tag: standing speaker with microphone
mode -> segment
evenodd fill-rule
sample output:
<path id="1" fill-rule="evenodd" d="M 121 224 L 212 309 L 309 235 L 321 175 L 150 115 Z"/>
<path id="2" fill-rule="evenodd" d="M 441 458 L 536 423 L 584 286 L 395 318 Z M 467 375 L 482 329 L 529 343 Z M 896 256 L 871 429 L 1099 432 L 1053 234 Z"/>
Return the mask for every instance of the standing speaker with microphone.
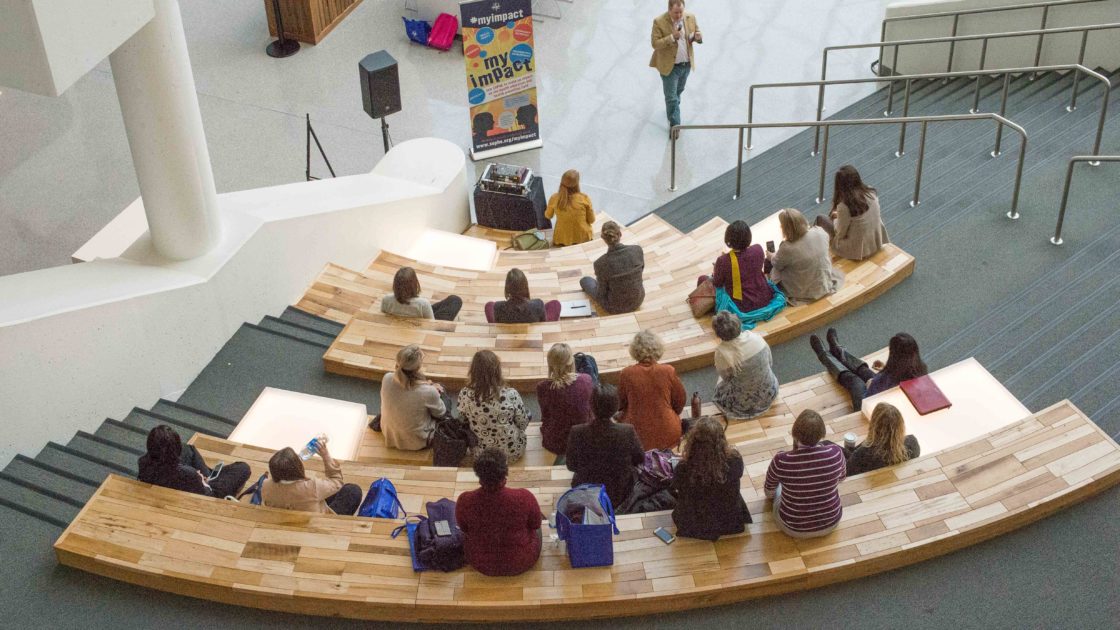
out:
<path id="1" fill-rule="evenodd" d="M 382 50 L 368 55 L 359 62 L 359 70 L 363 108 L 371 118 L 380 119 L 385 151 L 389 151 L 389 142 L 388 125 L 384 117 L 401 111 L 402 107 L 400 91 L 398 67 L 396 60 L 386 51 Z"/>

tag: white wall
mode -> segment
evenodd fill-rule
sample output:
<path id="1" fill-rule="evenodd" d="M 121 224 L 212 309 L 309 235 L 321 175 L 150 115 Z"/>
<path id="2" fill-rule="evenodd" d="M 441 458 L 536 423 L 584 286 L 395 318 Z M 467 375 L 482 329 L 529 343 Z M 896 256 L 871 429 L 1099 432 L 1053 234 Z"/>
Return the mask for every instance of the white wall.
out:
<path id="1" fill-rule="evenodd" d="M 1041 26 L 1042 8 L 1034 8 L 961 16 L 957 35 L 1035 30 Z M 1050 8 L 1046 27 L 1050 28 L 1120 22 L 1120 0 L 1094 2 Z M 1018 37 L 990 40 L 985 68 L 1020 67 L 1033 65 L 1038 37 Z M 1023 0 L 913 0 L 890 4 L 885 15 L 889 17 L 1022 4 Z M 949 43 L 900 47 L 897 71 L 908 74 L 946 71 Z M 1090 69 L 1100 66 L 1113 70 L 1120 66 L 1120 29 L 1090 32 L 1084 65 Z M 893 40 L 943 37 L 951 35 L 952 17 L 888 23 L 886 40 Z M 1080 45 L 1080 33 L 1045 36 L 1040 65 L 1076 64 Z M 981 41 L 958 42 L 954 54 L 953 70 L 970 70 L 978 68 Z M 890 67 L 893 52 L 889 49 L 884 52 L 884 63 Z M 878 56 L 877 49 L 871 49 L 870 57 Z M 861 54 L 856 52 L 836 54 Z"/>
<path id="2" fill-rule="evenodd" d="M 0 0 L 0 85 L 48 96 L 58 96 L 152 19 L 154 12 L 152 0 Z"/>
<path id="3" fill-rule="evenodd" d="M 439 139 L 419 139 L 396 145 L 370 174 L 231 193 L 218 196 L 225 232 L 223 244 L 199 259 L 177 262 L 162 260 L 152 252 L 146 234 L 119 258 L 0 277 L 0 467 L 20 452 L 33 455 L 49 440 L 66 441 L 78 428 L 91 431 L 106 417 L 122 417 L 134 406 L 148 407 L 162 395 L 183 390 L 244 321 L 256 321 L 294 302 L 328 261 L 362 269 L 386 244 L 407 245 L 427 227 L 460 233 L 470 223 L 465 155 L 459 147 Z"/>

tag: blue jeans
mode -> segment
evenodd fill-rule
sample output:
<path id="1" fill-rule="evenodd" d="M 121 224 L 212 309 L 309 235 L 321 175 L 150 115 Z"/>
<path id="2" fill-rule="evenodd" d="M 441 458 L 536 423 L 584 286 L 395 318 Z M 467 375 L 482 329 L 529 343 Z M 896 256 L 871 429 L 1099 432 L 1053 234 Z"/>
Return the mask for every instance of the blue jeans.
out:
<path id="1" fill-rule="evenodd" d="M 680 124 L 680 111 L 679 106 L 681 93 L 683 93 L 690 71 L 690 63 L 675 64 L 668 75 L 662 76 L 663 88 L 666 106 L 666 112 L 670 127 Z"/>

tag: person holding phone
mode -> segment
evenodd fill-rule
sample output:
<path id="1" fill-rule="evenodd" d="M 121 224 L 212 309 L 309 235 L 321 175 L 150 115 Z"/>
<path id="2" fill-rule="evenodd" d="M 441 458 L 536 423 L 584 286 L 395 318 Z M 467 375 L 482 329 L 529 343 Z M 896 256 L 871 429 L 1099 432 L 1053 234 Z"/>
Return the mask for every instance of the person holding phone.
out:
<path id="1" fill-rule="evenodd" d="M 694 63 L 693 44 L 703 44 L 703 37 L 693 14 L 685 12 L 685 0 L 669 0 L 667 12 L 657 17 L 653 22 L 651 37 L 653 52 L 649 66 L 657 69 L 661 76 L 670 134 L 673 126 L 681 124 L 679 102 Z"/>
<path id="2" fill-rule="evenodd" d="M 771 265 L 769 276 L 771 281 L 778 285 L 791 305 L 804 304 L 834 293 L 843 285 L 844 274 L 832 265 L 828 233 L 820 226 L 810 226 L 803 214 L 795 208 L 785 208 L 778 213 L 783 239 L 776 252 L 769 242 L 766 256 Z"/>
<path id="3" fill-rule="evenodd" d="M 149 433 L 146 442 L 147 452 L 138 459 L 138 481 L 173 489 L 218 498 L 237 495 L 251 475 L 250 467 L 244 462 L 235 462 L 228 465 L 219 464 L 211 471 L 194 445 L 183 445 L 177 432 L 169 424 L 155 426 Z"/>

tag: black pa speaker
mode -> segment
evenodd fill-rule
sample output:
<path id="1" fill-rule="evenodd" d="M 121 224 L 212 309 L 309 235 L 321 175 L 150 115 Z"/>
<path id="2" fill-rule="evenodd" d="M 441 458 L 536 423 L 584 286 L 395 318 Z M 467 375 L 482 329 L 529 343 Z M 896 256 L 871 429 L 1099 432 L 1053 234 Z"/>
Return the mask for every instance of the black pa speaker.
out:
<path id="1" fill-rule="evenodd" d="M 401 102 L 397 61 L 387 52 L 383 50 L 366 56 L 359 64 L 362 100 L 364 109 L 369 116 L 376 119 L 401 111 Z"/>

